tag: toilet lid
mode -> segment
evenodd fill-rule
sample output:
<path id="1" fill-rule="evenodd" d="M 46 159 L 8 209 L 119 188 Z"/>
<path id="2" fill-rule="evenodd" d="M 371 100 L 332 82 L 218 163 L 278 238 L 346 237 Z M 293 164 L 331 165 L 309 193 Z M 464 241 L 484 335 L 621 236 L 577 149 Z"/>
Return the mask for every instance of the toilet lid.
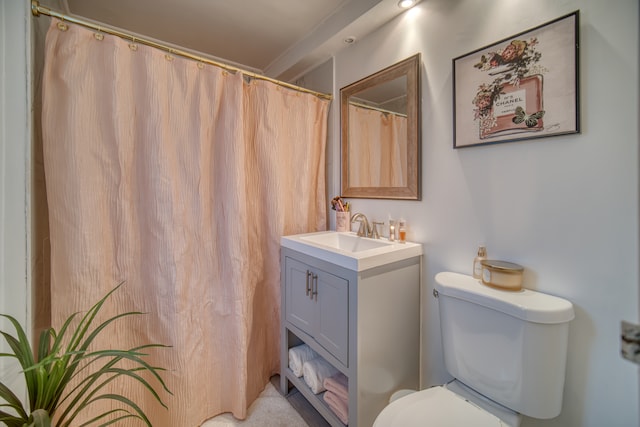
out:
<path id="1" fill-rule="evenodd" d="M 412 427 L 422 427 L 427 425 L 435 427 L 458 427 L 463 426 L 486 427 L 499 427 L 504 425 L 498 417 L 482 409 L 442 386 L 438 386 L 410 394 L 391 403 L 379 414 L 374 423 L 373 427 L 391 427 L 395 426 Z"/>

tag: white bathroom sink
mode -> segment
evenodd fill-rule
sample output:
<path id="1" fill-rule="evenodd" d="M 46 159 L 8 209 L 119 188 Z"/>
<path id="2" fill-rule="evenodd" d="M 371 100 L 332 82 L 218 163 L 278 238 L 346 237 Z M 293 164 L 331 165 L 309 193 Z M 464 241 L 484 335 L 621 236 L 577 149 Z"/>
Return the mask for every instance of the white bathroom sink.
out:
<path id="1" fill-rule="evenodd" d="M 357 234 L 346 232 L 330 232 L 328 233 L 317 233 L 301 236 L 301 240 L 343 251 L 350 252 L 358 252 L 391 245 L 394 243 L 387 240 L 358 237 Z"/>
<path id="2" fill-rule="evenodd" d="M 302 234 L 282 237 L 280 242 L 283 246 L 349 269 L 359 271 L 422 255 L 422 244 L 409 242 L 403 243 L 391 241 L 385 238 L 377 239 L 359 237 L 356 233 L 348 232 L 325 231 L 325 232 Z"/>

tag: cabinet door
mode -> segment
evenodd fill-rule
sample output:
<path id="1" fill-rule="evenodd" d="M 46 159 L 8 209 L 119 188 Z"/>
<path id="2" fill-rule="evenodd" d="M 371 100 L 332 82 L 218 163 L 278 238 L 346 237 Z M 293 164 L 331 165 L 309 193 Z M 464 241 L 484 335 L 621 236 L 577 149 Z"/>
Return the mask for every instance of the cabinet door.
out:
<path id="1" fill-rule="evenodd" d="M 346 366 L 348 365 L 348 281 L 340 277 L 324 272 L 319 272 L 317 280 L 317 292 L 318 314 L 317 324 L 315 334 L 315 338 L 318 342 L 321 345 L 332 354 Z"/>
<path id="2" fill-rule="evenodd" d="M 332 354 L 346 366 L 348 361 L 348 281 L 342 278 L 286 256 L 285 263 L 286 274 L 285 279 L 285 312 L 286 320 L 311 336 L 319 344 Z"/>
<path id="3" fill-rule="evenodd" d="M 311 290 L 312 282 L 311 271 L 309 266 L 296 260 L 287 257 L 285 263 L 286 274 L 285 279 L 285 308 L 286 320 L 310 335 L 314 335 L 317 313 L 316 299 L 312 299 Z"/>

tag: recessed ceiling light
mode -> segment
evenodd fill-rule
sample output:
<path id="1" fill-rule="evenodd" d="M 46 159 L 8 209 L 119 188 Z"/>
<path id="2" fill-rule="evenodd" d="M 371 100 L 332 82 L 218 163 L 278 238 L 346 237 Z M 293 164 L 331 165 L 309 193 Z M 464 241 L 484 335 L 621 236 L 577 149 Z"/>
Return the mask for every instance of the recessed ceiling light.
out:
<path id="1" fill-rule="evenodd" d="M 347 37 L 342 41 L 346 44 L 351 44 L 355 43 L 356 39 L 356 37 L 354 36 L 350 36 L 348 37 Z"/>
<path id="2" fill-rule="evenodd" d="M 400 8 L 404 8 L 404 9 L 412 7 L 416 2 L 415 0 L 401 0 L 397 3 Z"/>

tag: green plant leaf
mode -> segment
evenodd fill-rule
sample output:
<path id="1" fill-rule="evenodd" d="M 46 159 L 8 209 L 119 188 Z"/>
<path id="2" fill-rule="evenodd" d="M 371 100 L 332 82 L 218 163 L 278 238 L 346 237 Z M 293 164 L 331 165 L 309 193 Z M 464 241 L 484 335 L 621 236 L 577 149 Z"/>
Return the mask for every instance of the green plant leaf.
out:
<path id="1" fill-rule="evenodd" d="M 9 407 L 15 410 L 18 414 L 21 419 L 26 420 L 28 416 L 20 400 L 4 383 L 0 382 L 0 396 L 7 404 L 0 405 L 0 407 Z M 5 413 L 0 413 L 1 414 Z"/>
<path id="2" fill-rule="evenodd" d="M 118 409 L 111 410 L 100 415 L 84 423 L 79 426 L 80 427 L 88 426 L 114 413 L 122 412 L 126 413 L 123 415 L 118 417 L 111 420 L 105 422 L 100 425 L 100 427 L 108 426 L 125 419 L 132 418 L 139 418 L 135 415 L 124 409 L 120 408 Z"/>
<path id="3" fill-rule="evenodd" d="M 91 324 L 108 298 L 118 289 L 122 286 L 124 282 L 122 282 L 109 292 L 100 300 L 92 306 L 82 319 L 72 338 L 71 342 L 69 345 L 68 350 L 73 350 L 77 349 L 87 332 Z M 106 321 L 91 334 L 94 338 L 99 333 L 98 329 L 102 330 L 107 322 L 109 323 L 116 318 L 121 317 L 121 315 L 112 318 Z M 85 345 L 84 349 L 85 351 L 92 340 L 84 340 Z"/>
<path id="4" fill-rule="evenodd" d="M 7 427 L 23 427 L 25 423 L 26 419 L 19 418 L 6 413 L 2 411 L 0 411 L 0 422 L 5 424 L 6 426 Z"/>
<path id="5" fill-rule="evenodd" d="M 13 351 L 15 356 L 20 362 L 22 367 L 25 368 L 34 364 L 33 354 L 27 336 L 19 322 L 13 317 L 8 315 L 0 314 L 0 317 L 4 317 L 10 321 L 16 331 L 18 338 L 16 338 L 4 332 L 1 332 L 7 342 Z"/>
<path id="6" fill-rule="evenodd" d="M 0 314 L 0 317 L 3 317 L 9 320 L 12 324 L 17 334 L 18 339 L 3 331 L 0 332 L 13 351 L 13 355 L 19 362 L 23 369 L 27 369 L 34 364 L 33 353 L 25 332 L 19 322 L 14 318 L 12 316 Z M 36 399 L 36 394 L 37 387 L 35 373 L 31 372 L 24 372 L 25 379 L 30 406 L 30 410 L 36 409 L 33 406 Z"/>
<path id="7" fill-rule="evenodd" d="M 37 360 L 40 361 L 44 359 L 49 353 L 50 346 L 52 336 L 56 332 L 51 328 L 44 330 L 40 333 L 38 351 L 37 356 Z"/>
<path id="8" fill-rule="evenodd" d="M 91 403 L 94 395 L 96 394 L 110 382 L 121 376 L 126 376 L 141 383 L 163 407 L 167 408 L 166 404 L 162 401 L 159 395 L 146 379 L 136 374 L 139 371 L 144 371 L 152 373 L 162 386 L 164 390 L 171 394 L 171 392 L 157 372 L 165 369 L 151 366 L 137 356 L 145 354 L 136 351 L 141 349 L 155 347 L 167 347 L 160 345 L 144 345 L 128 351 L 118 350 L 110 350 L 96 351 L 85 356 L 92 359 L 84 367 L 84 369 L 106 357 L 112 357 L 112 359 L 103 365 L 100 369 L 88 376 L 70 392 L 66 396 L 74 395 L 73 399 L 59 419 L 65 420 L 69 423 L 74 420 L 79 413 L 87 406 Z M 126 359 L 135 363 L 140 366 L 132 368 L 125 369 L 113 367 L 118 363 L 124 359 Z"/>
<path id="9" fill-rule="evenodd" d="M 107 394 L 98 396 L 88 403 L 92 403 L 101 400 L 115 400 L 120 402 L 132 408 L 138 415 L 132 414 L 135 417 L 140 419 L 146 423 L 148 427 L 152 427 L 151 423 L 143 411 L 134 402 L 127 398 L 123 396 L 115 394 Z"/>
<path id="10" fill-rule="evenodd" d="M 155 347 L 164 348 L 170 348 L 167 346 L 154 344 L 150 344 L 134 348 L 128 351 L 114 350 L 108 350 L 90 353 L 91 355 L 110 356 L 118 357 L 120 358 L 129 360 L 141 366 L 141 368 L 152 374 L 156 380 L 160 383 L 164 390 L 171 394 L 170 391 L 161 377 L 157 372 L 165 370 L 162 368 L 150 366 L 145 360 L 138 356 L 147 354 L 139 353 L 139 350 Z"/>

